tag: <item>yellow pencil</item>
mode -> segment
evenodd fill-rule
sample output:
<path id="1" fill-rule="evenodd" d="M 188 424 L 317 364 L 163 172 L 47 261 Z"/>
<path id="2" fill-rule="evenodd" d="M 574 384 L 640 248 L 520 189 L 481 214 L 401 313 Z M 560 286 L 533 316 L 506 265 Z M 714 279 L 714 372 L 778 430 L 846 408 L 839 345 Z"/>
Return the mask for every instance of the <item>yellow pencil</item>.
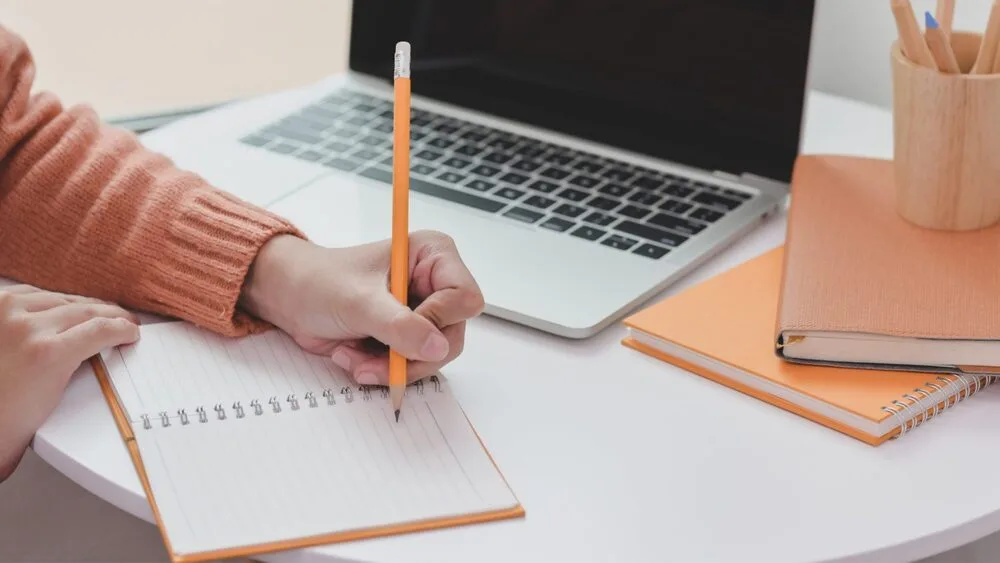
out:
<path id="1" fill-rule="evenodd" d="M 408 42 L 398 42 L 396 46 L 394 60 L 394 92 L 392 232 L 390 270 L 390 291 L 404 306 L 408 306 L 408 270 L 409 256 L 408 245 L 409 229 L 408 224 L 410 124 L 410 68 L 411 50 Z M 389 349 L 389 378 L 390 396 L 397 423 L 399 419 L 407 380 L 407 359 L 394 350 Z"/>
<path id="2" fill-rule="evenodd" d="M 1000 10 L 995 0 L 992 4 L 988 22 L 983 36 L 978 54 L 975 63 L 970 71 L 970 74 L 987 74 L 993 72 L 994 62 L 996 55 L 997 47 L 1000 40 Z"/>
<path id="3" fill-rule="evenodd" d="M 953 29 L 953 22 L 955 6 L 955 0 L 937 0 L 936 15 L 936 19 L 945 36 L 950 39 Z"/>
<path id="4" fill-rule="evenodd" d="M 946 35 L 930 12 L 926 12 L 925 23 L 926 30 L 925 32 L 926 42 L 933 56 L 940 71 L 949 74 L 957 74 L 961 72 L 954 52 Z"/>
<path id="5" fill-rule="evenodd" d="M 891 9 L 894 16 L 903 52 L 913 62 L 921 66 L 937 69 L 937 66 L 920 30 L 909 0 L 891 0 Z"/>

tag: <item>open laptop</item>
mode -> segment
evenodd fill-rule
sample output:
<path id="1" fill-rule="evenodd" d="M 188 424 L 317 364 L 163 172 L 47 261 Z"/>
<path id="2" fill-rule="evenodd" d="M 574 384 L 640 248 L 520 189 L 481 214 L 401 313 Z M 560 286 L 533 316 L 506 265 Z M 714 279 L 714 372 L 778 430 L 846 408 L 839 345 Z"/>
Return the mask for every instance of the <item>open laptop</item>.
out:
<path id="1" fill-rule="evenodd" d="M 318 243 L 331 246 L 352 245 L 391 237 L 392 68 L 395 42 L 406 39 L 412 46 L 411 227 L 449 233 L 485 293 L 486 313 L 562 336 L 584 338 L 616 321 L 781 207 L 800 140 L 814 3 L 800 0 L 769 2 L 682 0 L 353 0 L 348 72 L 310 87 L 230 105 L 155 131 L 145 141 L 225 189 L 291 219 Z"/>

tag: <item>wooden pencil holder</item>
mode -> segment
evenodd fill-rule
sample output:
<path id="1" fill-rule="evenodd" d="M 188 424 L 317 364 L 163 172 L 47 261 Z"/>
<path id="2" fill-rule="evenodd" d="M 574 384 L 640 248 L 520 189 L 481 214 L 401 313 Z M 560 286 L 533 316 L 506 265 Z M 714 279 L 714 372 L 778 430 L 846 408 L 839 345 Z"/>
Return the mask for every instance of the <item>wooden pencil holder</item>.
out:
<path id="1" fill-rule="evenodd" d="M 962 73 L 948 74 L 916 64 L 903 55 L 898 42 L 891 49 L 893 97 L 895 193 L 897 212 L 909 222 L 925 228 L 948 231 L 966 231 L 990 226 L 1000 221 L 1000 74 L 966 74 L 975 62 L 982 35 L 955 31 L 952 36 L 952 45 Z"/>

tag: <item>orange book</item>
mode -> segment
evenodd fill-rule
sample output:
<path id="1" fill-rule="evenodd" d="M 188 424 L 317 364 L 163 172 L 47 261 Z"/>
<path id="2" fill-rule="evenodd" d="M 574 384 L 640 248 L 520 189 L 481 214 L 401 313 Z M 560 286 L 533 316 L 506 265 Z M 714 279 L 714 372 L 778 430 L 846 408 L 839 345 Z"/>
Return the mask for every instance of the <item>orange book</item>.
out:
<path id="1" fill-rule="evenodd" d="M 397 423 L 384 387 L 357 386 L 326 357 L 304 353 L 285 333 L 276 330 L 239 339 L 226 339 L 179 321 L 144 326 L 137 344 L 115 348 L 93 360 L 97 376 L 142 483 L 172 561 L 183 562 L 245 557 L 303 547 L 520 517 L 524 511 L 460 407 L 445 378 L 435 377 L 408 386 L 402 415 Z"/>
<path id="2" fill-rule="evenodd" d="M 785 254 L 785 247 L 778 247 L 626 318 L 629 335 L 622 341 L 624 345 L 873 445 L 904 434 L 982 389 L 991 382 L 991 378 L 966 375 L 932 374 L 891 370 L 884 371 L 795 364 L 784 361 L 774 353 L 773 332 Z"/>
<path id="3" fill-rule="evenodd" d="M 892 161 L 838 156 L 804 156 L 798 160 L 793 174 L 786 240 L 786 256 L 773 346 L 787 361 L 969 373 L 994 373 L 1000 362 L 1000 225 L 974 231 L 950 232 L 932 230 L 912 225 L 896 213 Z"/>

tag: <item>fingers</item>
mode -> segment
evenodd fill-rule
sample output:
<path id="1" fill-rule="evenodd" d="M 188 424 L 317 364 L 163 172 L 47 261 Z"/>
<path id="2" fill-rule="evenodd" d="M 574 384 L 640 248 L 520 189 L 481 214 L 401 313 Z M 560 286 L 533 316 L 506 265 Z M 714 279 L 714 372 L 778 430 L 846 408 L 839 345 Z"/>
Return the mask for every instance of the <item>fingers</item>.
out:
<path id="1" fill-rule="evenodd" d="M 333 362 L 348 373 L 357 383 L 364 385 L 388 385 L 388 356 L 384 354 L 374 354 L 361 347 L 350 344 L 344 344 L 337 348 L 332 356 Z M 460 355 L 464 347 L 465 331 L 465 321 L 443 328 L 442 335 L 448 340 L 449 352 L 441 361 L 407 361 L 407 380 L 411 383 L 437 373 L 440 369 Z"/>
<path id="2" fill-rule="evenodd" d="M 46 327 L 56 333 L 60 333 L 87 321 L 98 318 L 117 319 L 124 319 L 133 324 L 138 324 L 138 318 L 130 312 L 115 305 L 96 303 L 80 302 L 76 303 L 70 303 L 43 310 L 35 314 L 36 319 Z"/>
<path id="3" fill-rule="evenodd" d="M 446 327 L 479 315 L 484 310 L 484 299 L 480 289 L 473 276 L 462 260 L 453 241 L 444 234 L 433 232 L 421 232 L 414 235 L 416 249 L 411 286 L 415 294 L 423 299 L 415 309 L 417 313 L 429 319 L 438 327 Z"/>
<path id="4" fill-rule="evenodd" d="M 390 293 L 379 293 L 371 298 L 372 302 L 366 304 L 364 314 L 357 315 L 361 330 L 410 360 L 421 361 L 441 361 L 449 354 L 449 342 L 431 321 L 402 305 Z"/>
<path id="5" fill-rule="evenodd" d="M 56 340 L 66 348 L 68 352 L 79 358 L 86 358 L 97 354 L 107 348 L 135 342 L 139 336 L 139 330 L 137 325 L 125 318 L 99 317 L 93 317 L 69 328 L 57 336 Z"/>

